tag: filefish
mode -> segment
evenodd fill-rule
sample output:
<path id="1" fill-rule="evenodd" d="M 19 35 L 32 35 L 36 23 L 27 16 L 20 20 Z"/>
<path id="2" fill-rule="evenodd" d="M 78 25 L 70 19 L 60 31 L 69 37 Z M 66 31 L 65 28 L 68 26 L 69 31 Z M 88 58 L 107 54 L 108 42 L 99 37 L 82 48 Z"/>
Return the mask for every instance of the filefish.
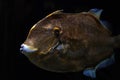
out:
<path id="1" fill-rule="evenodd" d="M 112 33 L 107 27 L 100 19 L 100 16 L 103 10 L 101 9 L 90 9 L 90 10 L 86 12 L 74 13 L 64 13 L 62 10 L 58 10 L 48 15 L 44 18 L 39 21 L 31 28 L 25 41 L 21 44 L 20 51 L 35 65 L 42 69 L 54 72 L 59 72 L 63 73 L 68 72 L 79 72 L 77 71 L 83 72 L 84 75 L 92 78 L 96 78 L 96 70 L 110 65 L 114 63 L 115 59 L 114 58 L 114 54 L 113 49 L 116 48 L 120 48 L 120 35 L 116 36 L 111 36 Z"/>

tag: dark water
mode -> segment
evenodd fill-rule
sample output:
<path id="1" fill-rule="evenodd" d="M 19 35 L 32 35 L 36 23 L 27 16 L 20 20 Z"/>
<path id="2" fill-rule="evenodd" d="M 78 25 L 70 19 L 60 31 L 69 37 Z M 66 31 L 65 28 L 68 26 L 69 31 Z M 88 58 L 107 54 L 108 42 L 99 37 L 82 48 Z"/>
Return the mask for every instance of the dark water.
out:
<path id="1" fill-rule="evenodd" d="M 60 73 L 56 73 L 50 72 L 40 69 L 32 64 L 28 60 L 24 55 L 19 52 L 20 45 L 22 44 L 26 37 L 28 32 L 32 25 L 34 25 L 36 22 L 44 17 L 48 14 L 56 10 L 60 9 L 64 9 L 64 12 L 76 12 L 87 11 L 92 8 L 99 8 L 104 10 L 104 11 L 101 17 L 106 20 L 109 21 L 112 26 L 111 29 L 114 35 L 120 34 L 120 29 L 119 20 L 120 18 L 119 6 L 118 2 L 115 2 L 115 0 L 68 0 L 70 1 L 64 0 L 42 0 L 44 1 L 36 0 L 0 0 L 0 18 L 2 22 L 1 26 L 0 27 L 3 29 L 0 29 L 3 34 L 3 36 L 1 36 L 2 42 L 2 54 L 1 52 L 2 58 L 1 56 L 2 62 L 2 73 L 3 79 L 1 80 L 8 80 L 12 79 L 19 80 L 63 80 L 91 80 L 93 79 L 83 76 L 81 72 L 71 73 L 63 73 L 65 74 Z M 93 80 L 119 80 L 120 78 L 119 79 L 120 73 L 119 75 L 120 69 L 119 70 L 120 64 L 120 51 L 119 49 L 115 49 L 116 59 L 116 63 L 104 69 L 99 70 L 97 73 L 97 78 Z"/>

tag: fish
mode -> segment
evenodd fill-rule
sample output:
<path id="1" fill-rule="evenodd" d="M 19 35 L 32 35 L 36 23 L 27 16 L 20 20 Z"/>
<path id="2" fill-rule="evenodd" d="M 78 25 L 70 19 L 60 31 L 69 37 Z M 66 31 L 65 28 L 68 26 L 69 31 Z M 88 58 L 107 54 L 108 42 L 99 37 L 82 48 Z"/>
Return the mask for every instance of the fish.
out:
<path id="1" fill-rule="evenodd" d="M 85 12 L 84 11 L 79 13 L 64 13 L 63 10 L 58 10 L 51 13 L 42 19 L 37 22 L 30 30 L 26 39 L 21 45 L 20 49 L 21 53 L 25 55 L 28 59 L 31 62 L 35 65 L 40 68 L 48 71 L 61 73 L 70 72 L 83 72 L 84 75 L 92 78 L 96 78 L 96 70 L 107 67 L 107 66 L 111 65 L 115 62 L 114 51 L 113 53 L 114 48 L 120 48 L 120 35 L 114 36 L 111 35 L 112 33 L 107 27 L 100 19 L 101 14 L 103 10 L 101 9 L 93 8 L 95 9 L 90 9 L 89 11 Z"/>

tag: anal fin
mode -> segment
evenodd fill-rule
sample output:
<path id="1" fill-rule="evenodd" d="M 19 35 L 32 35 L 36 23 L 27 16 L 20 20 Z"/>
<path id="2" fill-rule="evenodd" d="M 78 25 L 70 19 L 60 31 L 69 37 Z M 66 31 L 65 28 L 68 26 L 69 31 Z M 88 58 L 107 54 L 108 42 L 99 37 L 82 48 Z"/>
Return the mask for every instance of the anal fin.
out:
<path id="1" fill-rule="evenodd" d="M 96 70 L 94 69 L 85 69 L 83 72 L 84 75 L 88 77 L 95 78 L 96 78 Z"/>

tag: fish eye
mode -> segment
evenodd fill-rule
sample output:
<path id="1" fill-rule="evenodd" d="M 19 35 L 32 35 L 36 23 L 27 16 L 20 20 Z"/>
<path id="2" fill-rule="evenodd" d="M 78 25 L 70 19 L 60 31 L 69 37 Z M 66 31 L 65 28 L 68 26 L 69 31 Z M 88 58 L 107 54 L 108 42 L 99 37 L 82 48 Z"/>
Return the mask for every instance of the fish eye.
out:
<path id="1" fill-rule="evenodd" d="M 54 29 L 53 29 L 55 37 L 59 37 L 60 33 L 60 28 L 58 27 L 54 27 Z"/>

